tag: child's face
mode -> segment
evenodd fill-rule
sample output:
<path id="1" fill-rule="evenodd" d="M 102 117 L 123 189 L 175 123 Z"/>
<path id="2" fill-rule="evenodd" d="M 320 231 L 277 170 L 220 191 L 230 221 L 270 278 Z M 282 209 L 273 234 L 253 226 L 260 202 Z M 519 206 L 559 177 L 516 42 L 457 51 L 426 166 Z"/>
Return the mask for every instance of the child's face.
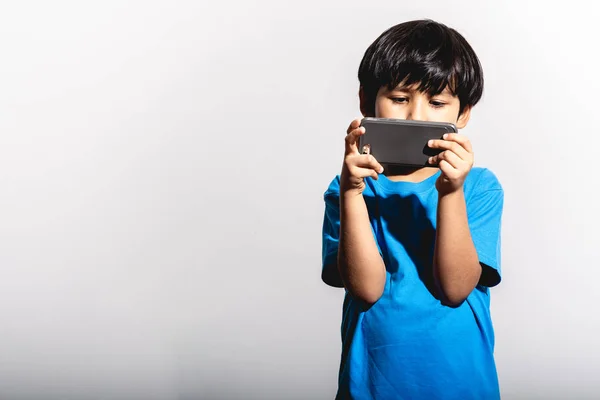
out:
<path id="1" fill-rule="evenodd" d="M 431 97 L 427 94 L 416 90 L 417 84 L 409 87 L 401 85 L 392 90 L 388 90 L 386 86 L 379 89 L 375 104 L 375 117 L 382 118 L 389 118 L 438 122 L 449 122 L 455 124 L 458 129 L 464 128 L 469 119 L 470 109 L 467 107 L 459 117 L 460 103 L 458 97 L 452 95 L 448 89 L 437 95 Z"/>

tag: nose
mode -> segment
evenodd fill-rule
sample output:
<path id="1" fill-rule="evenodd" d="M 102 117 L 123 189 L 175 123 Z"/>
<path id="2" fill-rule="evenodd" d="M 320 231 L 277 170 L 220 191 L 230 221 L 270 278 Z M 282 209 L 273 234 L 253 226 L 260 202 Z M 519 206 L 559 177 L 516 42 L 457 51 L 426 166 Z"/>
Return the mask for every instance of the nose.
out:
<path id="1" fill-rule="evenodd" d="M 408 114 L 406 118 L 408 120 L 419 120 L 423 121 L 426 120 L 426 105 L 421 101 L 413 101 L 409 107 L 408 112 Z"/>

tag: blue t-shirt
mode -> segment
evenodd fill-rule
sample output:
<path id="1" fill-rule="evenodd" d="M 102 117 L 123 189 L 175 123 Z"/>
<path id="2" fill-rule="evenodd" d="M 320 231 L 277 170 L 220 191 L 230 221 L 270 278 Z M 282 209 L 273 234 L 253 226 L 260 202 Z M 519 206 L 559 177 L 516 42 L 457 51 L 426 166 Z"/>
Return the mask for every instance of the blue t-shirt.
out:
<path id="1" fill-rule="evenodd" d="M 500 232 L 503 203 L 503 190 L 495 175 L 489 169 L 473 168 L 465 179 L 464 188 L 470 232 L 482 267 L 482 276 L 478 285 L 463 303 L 457 307 L 445 306 L 435 295 L 432 269 L 438 197 L 435 182 L 441 171 L 419 183 L 390 181 L 385 175 L 379 175 L 379 181 L 366 177 L 363 194 L 369 214 L 373 233 L 387 270 L 386 284 L 381 298 L 368 309 L 346 292 L 343 307 L 342 332 L 342 348 L 337 399 L 437 399 L 484 400 L 501 398 L 494 358 L 494 333 L 490 315 L 490 287 L 497 285 L 501 278 Z M 325 211 L 323 227 L 322 278 L 329 286 L 343 287 L 336 265 L 339 234 L 339 174 L 331 183 L 324 195 Z"/>

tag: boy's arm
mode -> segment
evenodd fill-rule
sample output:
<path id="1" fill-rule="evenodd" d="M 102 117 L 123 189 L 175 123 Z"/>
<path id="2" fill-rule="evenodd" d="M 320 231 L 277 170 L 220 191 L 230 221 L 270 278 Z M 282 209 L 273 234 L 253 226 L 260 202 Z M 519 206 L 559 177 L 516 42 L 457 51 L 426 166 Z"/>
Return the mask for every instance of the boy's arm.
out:
<path id="1" fill-rule="evenodd" d="M 476 286 L 480 280 L 482 271 L 477 252 L 472 239 L 467 217 L 466 204 L 463 190 L 439 196 L 437 215 L 437 223 L 435 247 L 433 261 L 434 275 L 441 290 L 445 300 L 449 305 L 456 306 L 463 302 Z"/>
<path id="2" fill-rule="evenodd" d="M 372 232 L 366 205 L 362 194 L 353 192 L 340 192 L 340 235 L 338 255 L 338 268 L 345 287 L 354 297 L 369 305 L 374 304 L 382 295 L 386 279 L 386 272 L 384 263 L 379 251 Z"/>
<path id="3" fill-rule="evenodd" d="M 446 303 L 452 306 L 461 304 L 479 283 L 493 286 L 499 282 L 499 221 L 502 205 L 502 191 L 499 185 L 478 195 L 478 200 L 472 216 L 468 215 L 464 191 L 464 182 L 473 165 L 473 154 L 471 144 L 466 137 L 456 134 L 449 134 L 442 140 L 431 141 L 430 147 L 446 150 L 432 158 L 432 162 L 438 161 L 442 174 L 436 183 L 438 194 L 437 226 L 433 265 L 436 282 Z M 473 217 L 472 226 L 470 226 L 469 217 Z M 476 228 L 477 237 L 474 236 L 473 228 Z"/>
<path id="4" fill-rule="evenodd" d="M 361 119 L 355 119 L 350 125 L 347 131 L 344 161 L 340 181 L 340 233 L 337 262 L 339 272 L 344 286 L 352 296 L 369 305 L 375 303 L 382 295 L 386 279 L 386 272 L 385 265 L 379 251 L 372 232 L 367 209 L 362 193 L 365 187 L 364 178 L 369 177 L 376 179 L 383 169 L 373 156 L 366 154 L 360 154 L 357 147 L 359 137 L 366 132 L 360 125 Z"/>

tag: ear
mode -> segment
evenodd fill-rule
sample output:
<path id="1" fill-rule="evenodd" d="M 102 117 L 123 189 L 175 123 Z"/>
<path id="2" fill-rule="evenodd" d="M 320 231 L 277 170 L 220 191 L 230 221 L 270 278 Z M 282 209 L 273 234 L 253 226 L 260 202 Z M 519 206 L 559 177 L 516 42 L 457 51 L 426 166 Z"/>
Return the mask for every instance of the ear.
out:
<path id="1" fill-rule="evenodd" d="M 363 117 L 366 117 L 367 115 L 366 99 L 363 87 L 361 85 L 359 89 L 359 94 L 360 110 Z"/>
<path id="2" fill-rule="evenodd" d="M 467 106 L 463 111 L 458 117 L 456 124 L 457 129 L 463 129 L 467 124 L 470 118 L 471 110 L 471 106 Z"/>

